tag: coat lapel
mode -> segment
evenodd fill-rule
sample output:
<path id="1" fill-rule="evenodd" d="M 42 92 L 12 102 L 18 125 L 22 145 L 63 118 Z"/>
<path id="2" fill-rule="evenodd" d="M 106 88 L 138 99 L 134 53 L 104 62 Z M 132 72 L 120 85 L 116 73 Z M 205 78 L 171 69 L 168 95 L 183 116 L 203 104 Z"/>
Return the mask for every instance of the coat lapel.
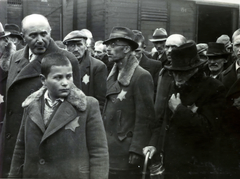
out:
<path id="1" fill-rule="evenodd" d="M 71 121 L 77 117 L 77 113 L 76 110 L 69 102 L 65 101 L 59 106 L 59 107 L 56 112 L 51 121 L 42 138 L 41 144 L 46 138 L 47 138 L 53 134 L 64 126 Z"/>
<path id="2" fill-rule="evenodd" d="M 45 127 L 42 114 L 41 113 L 41 106 L 42 102 L 41 102 L 42 100 L 40 99 L 34 103 L 31 107 L 29 114 L 30 119 L 40 128 L 43 133 L 45 132 Z"/>
<path id="3" fill-rule="evenodd" d="M 119 84 L 118 80 L 114 80 L 114 76 L 112 76 L 108 79 L 107 84 L 107 91 L 106 96 L 113 94 L 117 94 L 121 92 L 121 88 Z"/>

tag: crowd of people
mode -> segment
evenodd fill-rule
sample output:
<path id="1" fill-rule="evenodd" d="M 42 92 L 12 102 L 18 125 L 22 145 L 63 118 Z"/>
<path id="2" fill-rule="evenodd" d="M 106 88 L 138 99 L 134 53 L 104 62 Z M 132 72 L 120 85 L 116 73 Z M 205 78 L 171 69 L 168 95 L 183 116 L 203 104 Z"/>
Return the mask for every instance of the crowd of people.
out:
<path id="1" fill-rule="evenodd" d="M 66 178 L 97 179 L 141 179 L 145 157 L 149 157 L 147 178 L 176 179 L 211 179 L 240 178 L 240 172 L 240 28 L 233 33 L 232 38 L 224 34 L 217 38 L 215 42 L 197 43 L 193 39 L 188 39 L 181 34 L 168 34 L 164 28 L 156 28 L 151 39 L 145 39 L 141 31 L 120 26 L 113 28 L 107 39 L 103 39 L 95 42 L 92 33 L 86 29 L 75 30 L 68 33 L 62 40 L 54 41 L 51 37 L 51 27 L 47 18 L 39 14 L 32 14 L 27 16 L 22 20 L 21 29 L 15 24 L 5 24 L 4 29 L 0 22 L 0 104 L 1 120 L 0 133 L 0 178 Z M 146 40 L 150 41 L 154 46 L 150 52 L 146 50 Z"/>

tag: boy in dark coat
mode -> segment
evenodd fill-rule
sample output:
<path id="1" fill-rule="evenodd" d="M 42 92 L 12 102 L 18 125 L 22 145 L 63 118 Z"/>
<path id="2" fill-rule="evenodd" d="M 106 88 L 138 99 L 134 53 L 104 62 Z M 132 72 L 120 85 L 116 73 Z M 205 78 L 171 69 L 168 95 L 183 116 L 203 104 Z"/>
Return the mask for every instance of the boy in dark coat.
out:
<path id="1" fill-rule="evenodd" d="M 105 179 L 108 177 L 108 152 L 107 141 L 101 116 L 98 103 L 95 98 L 85 96 L 82 91 L 73 85 L 72 66 L 68 59 L 64 56 L 58 53 L 53 53 L 43 58 L 41 66 L 42 71 L 41 80 L 43 84 L 42 88 L 28 97 L 23 103 L 24 113 L 13 156 L 9 177 L 36 178 L 58 178 Z"/>

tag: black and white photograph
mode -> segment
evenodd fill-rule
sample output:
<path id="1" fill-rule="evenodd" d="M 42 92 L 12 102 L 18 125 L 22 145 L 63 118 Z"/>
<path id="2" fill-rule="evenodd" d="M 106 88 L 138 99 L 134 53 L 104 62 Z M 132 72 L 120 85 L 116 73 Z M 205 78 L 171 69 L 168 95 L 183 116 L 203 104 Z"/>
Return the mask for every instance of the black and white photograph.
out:
<path id="1" fill-rule="evenodd" d="M 240 0 L 0 0 L 0 178 L 37 179 L 240 179 Z"/>

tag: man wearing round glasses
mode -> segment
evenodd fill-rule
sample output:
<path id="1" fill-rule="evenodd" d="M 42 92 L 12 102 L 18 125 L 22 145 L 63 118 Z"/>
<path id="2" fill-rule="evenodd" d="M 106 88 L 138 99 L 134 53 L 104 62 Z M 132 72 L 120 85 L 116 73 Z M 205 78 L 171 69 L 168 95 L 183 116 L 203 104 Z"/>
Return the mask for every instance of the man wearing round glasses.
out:
<path id="1" fill-rule="evenodd" d="M 140 178 L 143 164 L 143 159 L 142 148 L 149 144 L 151 135 L 150 128 L 153 124 L 154 120 L 154 106 L 153 101 L 154 89 L 152 77 L 149 72 L 140 67 L 137 58 L 131 53 L 138 48 L 138 44 L 134 40 L 134 34 L 129 28 L 123 27 L 114 27 L 108 39 L 103 43 L 107 45 L 107 51 L 109 58 L 109 60 L 115 63 L 107 79 L 107 97 L 103 113 L 103 118 L 108 142 L 110 162 L 110 166 L 109 179 L 121 178 L 128 179 L 133 179 Z"/>
<path id="2" fill-rule="evenodd" d="M 100 110 L 102 111 L 104 104 L 106 92 L 107 67 L 104 63 L 97 59 L 91 56 L 90 52 L 88 51 L 87 44 L 87 39 L 88 39 L 87 35 L 84 30 L 76 30 L 71 32 L 63 39 L 63 43 L 67 46 L 68 51 L 73 53 L 78 60 L 79 64 L 81 80 L 82 91 L 88 96 L 92 96 L 96 98 L 99 102 Z"/>

